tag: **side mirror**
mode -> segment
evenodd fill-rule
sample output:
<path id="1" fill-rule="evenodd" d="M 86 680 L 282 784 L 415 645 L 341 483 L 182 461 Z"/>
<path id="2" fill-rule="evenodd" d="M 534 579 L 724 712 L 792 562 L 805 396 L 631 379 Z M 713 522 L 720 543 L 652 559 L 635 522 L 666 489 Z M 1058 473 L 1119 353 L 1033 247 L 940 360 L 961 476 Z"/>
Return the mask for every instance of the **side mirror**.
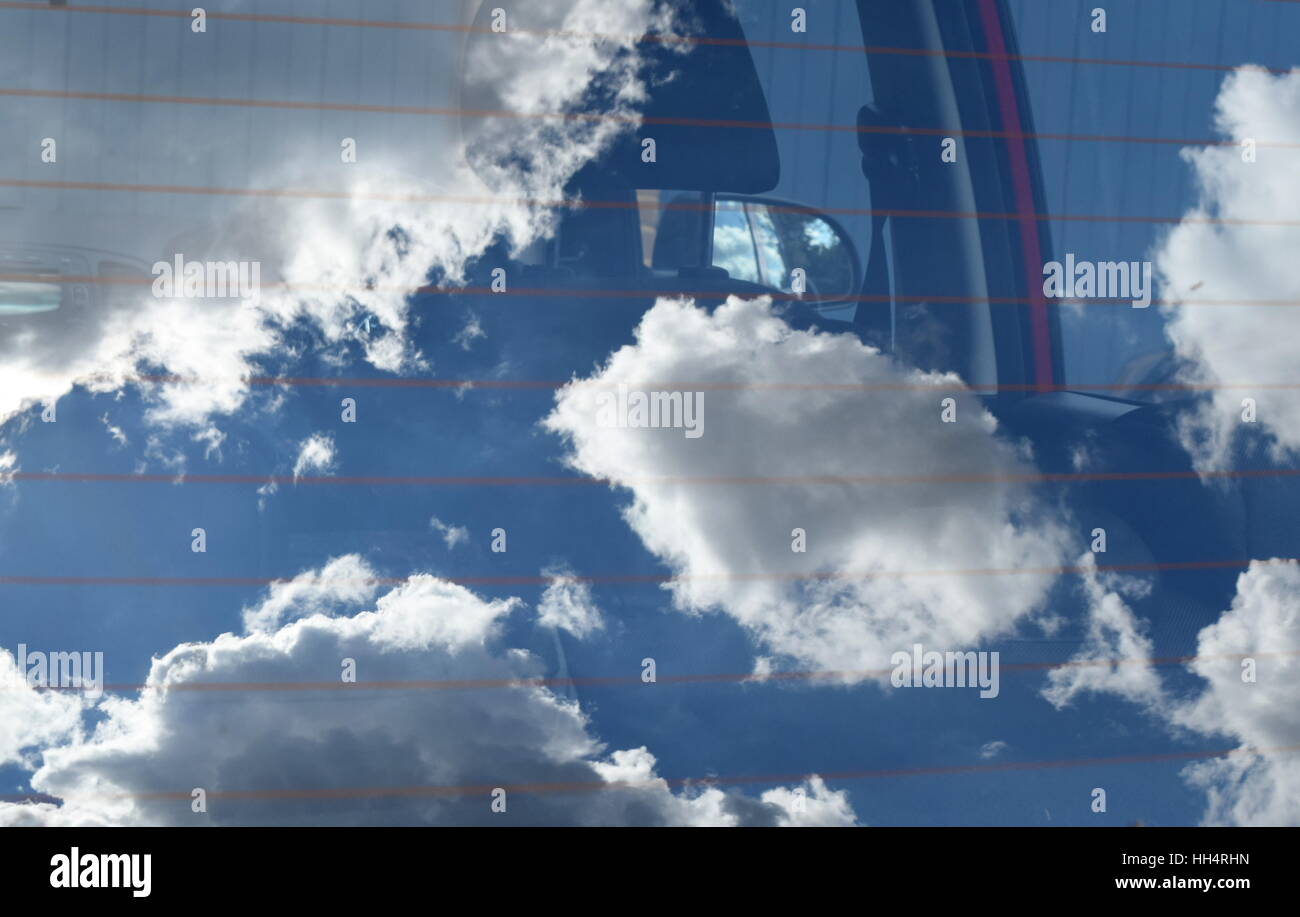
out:
<path id="1" fill-rule="evenodd" d="M 731 277 L 798 294 L 814 305 L 842 302 L 858 295 L 862 283 L 860 261 L 852 238 L 836 220 L 809 207 L 772 198 L 720 194 L 716 197 L 712 265 L 727 270 Z"/>
<path id="2" fill-rule="evenodd" d="M 63 298 L 61 286 L 53 283 L 27 282 L 6 282 L 0 282 L 0 317 L 22 316 L 52 312 L 59 309 Z"/>

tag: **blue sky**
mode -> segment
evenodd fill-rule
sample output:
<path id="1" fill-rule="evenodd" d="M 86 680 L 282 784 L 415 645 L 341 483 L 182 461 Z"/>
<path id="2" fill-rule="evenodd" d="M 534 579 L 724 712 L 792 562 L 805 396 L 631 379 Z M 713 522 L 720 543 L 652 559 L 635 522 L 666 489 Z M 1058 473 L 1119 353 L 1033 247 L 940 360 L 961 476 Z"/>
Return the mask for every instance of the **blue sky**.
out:
<path id="1" fill-rule="evenodd" d="M 336 679 L 337 659 L 318 642 L 365 646 L 362 674 L 395 680 L 558 675 L 561 664 L 579 681 L 553 735 L 528 718 L 554 712 L 549 699 L 511 703 L 517 688 L 168 694 L 152 688 L 160 707 L 134 706 L 137 692 L 90 709 L 24 707 L 22 715 L 80 724 L 0 749 L 1 819 L 58 822 L 56 809 L 16 801 L 23 793 L 66 797 L 70 821 L 190 823 L 186 803 L 123 810 L 99 804 L 93 793 L 614 779 L 589 762 L 647 747 L 667 779 L 719 777 L 740 822 L 796 820 L 776 796 L 807 775 L 950 769 L 953 773 L 828 777 L 813 818 L 875 825 L 1283 823 L 1296 819 L 1287 789 L 1298 784 L 1284 754 L 1259 761 L 1243 782 L 1225 765 L 1205 777 L 1223 801 L 1184 774 L 1189 755 L 1295 742 L 1295 566 L 1162 571 L 1157 576 L 1035 573 L 1039 567 L 1075 566 L 1103 517 L 1112 541 L 1104 564 L 1263 559 L 1296 556 L 1288 481 L 872 485 L 654 484 L 653 474 L 960 474 L 1055 470 L 1044 442 L 1087 456 L 1075 471 L 1293 465 L 1298 427 L 1285 390 L 1189 397 L 1182 435 L 1160 415 L 1166 452 L 1125 452 L 1138 433 L 1078 438 L 993 419 L 961 393 L 958 430 L 938 424 L 938 392 L 705 394 L 710 425 L 696 448 L 675 429 L 613 433 L 591 427 L 578 388 L 241 383 L 249 374 L 303 379 L 556 381 L 667 377 L 739 382 L 953 383 L 847 341 L 829 343 L 780 306 L 681 313 L 629 297 L 405 294 L 427 280 L 479 285 L 487 239 L 533 242 L 554 234 L 546 212 L 383 199 L 385 194 L 490 195 L 459 162 L 458 122 L 434 115 L 11 96 L 0 99 L 0 246 L 111 252 L 147 269 L 156 259 L 208 244 L 262 258 L 268 277 L 324 290 L 263 292 L 265 310 L 229 317 L 141 299 L 102 304 L 109 321 L 24 338 L 15 325 L 0 342 L 0 452 L 19 478 L 0 485 L 0 578 L 289 579 L 355 554 L 376 577 L 475 580 L 466 594 L 423 608 L 414 598 L 401 614 L 461 616 L 470 635 L 412 638 L 400 648 L 347 631 L 392 585 L 355 600 L 298 599 L 269 631 L 250 630 L 243 613 L 268 601 L 267 585 L 0 583 L 0 648 L 104 651 L 108 682 L 142 684 L 172 668 L 175 678 L 268 681 Z M 0 10 L 0 85 L 63 91 L 455 108 L 464 34 L 213 19 L 202 36 L 184 18 Z M 1234 150 L 1194 161 L 1175 144 L 1039 140 L 1047 213 L 1177 217 L 1196 207 L 1294 223 L 1299 77 L 1246 79 L 1224 90 L 1228 72 L 1025 61 L 1035 132 L 1204 139 L 1216 136 L 1216 99 L 1292 147 L 1260 149 L 1259 185 L 1232 186 Z M 1289 3 L 1166 0 L 1111 2 L 1103 35 L 1088 29 L 1093 3 L 1008 2 L 1021 54 L 1275 67 L 1295 66 L 1300 9 Z M 1284 383 L 1288 315 L 1259 317 L 1252 350 L 1215 347 L 1223 328 L 1169 312 L 1063 308 L 1064 383 L 1133 381 L 1132 361 L 1177 353 L 1185 379 Z M 1294 249 L 1296 228 L 1198 234 L 1160 222 L 1051 221 L 1052 251 L 1100 260 L 1154 261 L 1164 290 L 1257 298 L 1299 296 L 1285 273 L 1231 272 L 1241 251 Z M 849 124 L 874 94 L 863 55 L 846 51 L 752 50 L 774 123 Z M 880 647 L 999 651 L 1001 695 L 982 701 L 976 691 L 893 689 L 876 679 L 670 682 L 665 677 L 888 667 Z M 783 176 L 771 196 L 820 208 L 869 208 L 852 132 L 776 131 Z M 581 108 L 583 77 L 629 79 L 628 47 L 572 46 L 501 63 L 505 105 Z M 709 821 L 697 789 L 648 789 L 635 803 L 594 802 L 624 791 L 520 801 L 514 821 L 625 823 Z M 490 821 L 487 799 L 444 808 L 273 801 L 213 807 L 212 822 Z M 507 122 L 503 154 L 529 150 L 532 174 L 509 177 L 503 197 L 548 197 L 612 138 L 580 125 L 558 138 Z M 1008 576 L 957 578 L 951 586 L 688 585 L 710 573 L 1010 567 Z M 790 34 L 784 7 L 739 2 L 744 33 L 752 40 L 859 45 L 853 3 L 813 0 L 806 34 Z M 209 10 L 395 21 L 469 22 L 473 3 L 213 4 Z M 544 584 L 491 582 L 563 571 L 597 578 L 577 600 L 604 625 L 587 636 L 541 625 Z M 363 202 L 39 187 L 40 181 L 237 188 L 350 188 Z M 1072 685 L 1059 706 L 1044 696 L 1051 678 L 1044 667 L 1071 659 L 1206 657 L 1206 668 L 1122 665 L 1111 677 Z M 543 25 L 595 31 L 645 26 L 647 4 L 550 4 Z M 362 477 L 577 478 L 585 473 L 620 485 L 328 483 Z M 313 483 L 202 481 L 203 476 L 292 476 L 304 442 L 320 434 L 333 444 Z M 1254 697 L 1238 693 L 1219 656 L 1280 651 Z M 211 646 L 222 633 L 239 645 L 216 652 L 207 676 L 183 669 L 179 646 Z M 190 475 L 180 481 L 24 479 L 20 473 Z M 1223 420 L 1258 393 L 1264 431 Z M 202 376 L 198 382 L 136 385 L 132 372 Z M 805 525 L 815 546 L 808 558 L 790 554 L 788 533 Z M 842 218 L 863 259 L 871 220 Z M 519 598 L 488 625 L 473 617 L 491 602 Z M 683 577 L 678 589 L 608 577 Z M 357 137 L 355 164 L 339 162 L 339 137 Z M 1016 762 L 1129 761 L 996 770 Z M 656 659 L 661 683 L 640 684 L 641 660 Z M 1243 506 L 1243 519 L 1201 515 L 1206 507 Z M 39 140 L 58 138 L 58 162 L 39 160 Z M 356 398 L 357 422 L 342 423 L 340 399 Z M 385 232 L 400 225 L 410 248 L 399 253 Z M 191 530 L 206 529 L 207 551 L 191 552 Z M 1106 788 L 1107 811 L 1091 810 L 1093 787 Z M 57 398 L 57 422 L 41 422 L 42 403 Z M 568 81 L 542 79 L 548 68 L 576 68 Z M 431 519 L 469 536 L 451 545 Z M 508 550 L 491 551 L 492 530 L 507 531 Z M 824 613 L 825 634 L 800 629 Z"/>

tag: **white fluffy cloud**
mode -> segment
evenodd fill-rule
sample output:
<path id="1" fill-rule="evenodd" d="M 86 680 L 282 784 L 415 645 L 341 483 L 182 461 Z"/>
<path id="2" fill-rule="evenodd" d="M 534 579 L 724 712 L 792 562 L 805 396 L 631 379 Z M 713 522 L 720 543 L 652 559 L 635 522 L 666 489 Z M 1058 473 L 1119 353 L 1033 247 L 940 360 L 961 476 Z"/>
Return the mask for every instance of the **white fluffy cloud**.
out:
<path id="1" fill-rule="evenodd" d="M 830 791 L 820 777 L 814 776 L 797 788 L 779 787 L 763 792 L 761 801 L 780 810 L 775 824 L 779 827 L 853 827 L 857 821 L 844 793 Z"/>
<path id="2" fill-rule="evenodd" d="M 688 302 L 660 300 L 642 319 L 635 344 L 619 349 L 593 377 L 562 389 L 544 426 L 568 439 L 572 467 L 629 489 L 632 499 L 623 514 L 645 545 L 677 574 L 670 586 L 676 606 L 686 611 L 725 610 L 773 651 L 806 665 L 846 672 L 887 668 L 890 654 L 917 641 L 942 649 L 966 647 L 1011 630 L 1038 609 L 1062 559 L 1068 538 L 1034 500 L 1028 485 L 1014 480 L 808 483 L 787 480 L 803 476 L 998 476 L 1032 473 L 1032 465 L 1017 447 L 997 435 L 994 420 L 956 378 L 911 370 L 850 336 L 793 331 L 764 300 L 730 300 L 711 315 Z M 618 384 L 651 386 L 702 383 L 705 435 L 688 439 L 681 429 L 617 428 L 598 422 L 598 394 Z M 746 387 L 746 383 L 827 384 L 793 392 Z M 941 423 L 941 398 L 956 399 L 957 423 Z M 807 552 L 792 552 L 792 530 L 806 529 Z M 945 574 L 942 570 L 1016 570 L 1007 574 Z M 759 485 L 725 479 L 777 478 Z M 692 477 L 723 478 L 710 484 L 681 480 Z"/>
<path id="3" fill-rule="evenodd" d="M 1300 334 L 1300 309 L 1286 304 L 1300 301 L 1300 278 L 1293 269 L 1294 254 L 1300 247 L 1300 228 L 1294 224 L 1300 183 L 1293 150 L 1271 144 L 1300 144 L 1300 69 L 1279 76 L 1244 67 L 1225 79 L 1215 103 L 1215 127 L 1233 144 L 1185 150 L 1182 155 L 1196 173 L 1199 201 L 1155 249 L 1154 258 L 1171 340 L 1186 363 L 1185 378 L 1192 383 L 1216 385 L 1200 409 L 1183 419 L 1180 436 L 1198 468 L 1225 467 L 1242 424 L 1242 398 L 1255 399 L 1259 426 L 1270 436 L 1277 461 L 1300 450 L 1300 409 L 1290 390 L 1277 385 L 1295 383 L 1294 339 Z M 1045 695 L 1060 707 L 1084 691 L 1110 692 L 1143 705 L 1174 729 L 1227 737 L 1241 745 L 1232 755 L 1187 766 L 1183 775 L 1207 793 L 1206 823 L 1300 825 L 1300 758 L 1284 750 L 1300 743 L 1300 662 L 1300 571 L 1294 563 L 1256 562 L 1239 578 L 1232 607 L 1199 634 L 1196 659 L 1188 667 L 1206 683 L 1190 701 L 1168 697 L 1153 666 L 1138 661 L 1152 654 L 1141 625 L 1120 596 L 1089 576 L 1087 587 L 1092 606 L 1089 640 L 1074 666 L 1052 671 Z M 1242 655 L 1257 658 L 1258 682 L 1242 681 Z M 1089 664 L 1105 657 L 1135 660 L 1114 670 Z M 1243 141 L 1258 141 L 1254 161 L 1243 158 Z M 1282 304 L 1249 306 L 1252 299 Z M 1219 301 L 1223 305 L 1195 305 L 1198 300 Z"/>
<path id="4" fill-rule="evenodd" d="M 1300 566 L 1292 562 L 1255 562 L 1239 577 L 1232 607 L 1199 634 L 1197 657 L 1189 667 L 1208 683 L 1197 699 L 1172 711 L 1175 724 L 1207 734 L 1225 735 L 1242 744 L 1240 750 L 1229 757 L 1200 762 L 1185 769 L 1185 776 L 1208 793 L 1209 805 L 1204 821 L 1214 824 L 1269 825 L 1300 825 L 1300 664 Z M 1253 683 L 1243 678 L 1243 657 L 1253 658 L 1257 667 Z"/>
<path id="5" fill-rule="evenodd" d="M 315 433 L 303 440 L 299 445 L 299 452 L 294 464 L 293 473 L 295 481 L 305 473 L 309 472 L 328 473 L 333 469 L 336 457 L 336 446 L 332 435 L 319 433 Z"/>
<path id="6" fill-rule="evenodd" d="M 517 599 L 484 600 L 466 589 L 428 575 L 414 575 L 376 600 L 373 609 L 342 615 L 362 601 L 375 576 L 358 557 L 346 557 L 272 590 L 260 607 L 245 612 L 246 632 L 181 646 L 155 660 L 140 698 L 106 697 L 100 704 L 105 717 L 89 737 L 46 748 L 32 787 L 63 800 L 64 805 L 0 803 L 0 824 L 373 824 L 377 823 L 652 824 L 851 824 L 855 819 L 844 794 L 811 777 L 802 787 L 769 791 L 758 799 L 715 787 L 674 789 L 655 772 L 655 758 L 645 747 L 606 752 L 580 708 L 540 685 L 518 682 L 543 675 L 540 661 L 526 651 L 496 647 L 501 622 L 521 604 Z M 392 684 L 432 680 L 495 681 L 491 684 L 458 687 Z M 191 811 L 191 791 L 198 786 L 210 794 L 206 814 Z M 493 787 L 507 788 L 505 814 L 490 812 Z M 459 787 L 455 792 L 378 792 L 384 788 Z M 329 684 L 313 690 L 268 689 L 281 682 Z M 347 660 L 355 662 L 357 684 L 344 686 L 340 677 Z M 15 718 L 46 716 L 48 711 L 21 708 Z M 242 791 L 264 793 L 253 800 L 221 795 Z M 203 684 L 240 685 L 232 689 L 200 689 Z"/>
<path id="7" fill-rule="evenodd" d="M 0 423 L 34 404 L 57 400 L 78 384 L 101 393 L 139 384 L 150 405 L 146 420 L 159 424 L 203 427 L 243 407 L 250 393 L 247 377 L 264 373 L 268 358 L 286 356 L 292 330 L 309 328 L 327 359 L 342 361 L 356 348 L 374 367 L 395 372 L 426 365 L 409 340 L 409 291 L 424 285 L 432 270 L 451 284 L 462 280 L 467 264 L 503 236 L 517 249 L 552 231 L 557 211 L 531 202 L 559 200 L 571 176 L 636 121 L 635 104 L 643 98 L 636 36 L 670 26 L 654 0 L 540 0 L 512 13 L 514 32 L 471 44 L 464 67 L 466 106 L 536 115 L 570 112 L 593 91 L 600 91 L 608 118 L 490 117 L 480 120 L 468 152 L 455 123 L 441 119 L 431 133 L 433 140 L 408 149 L 376 139 L 341 181 L 337 163 L 304 154 L 289 162 L 251 164 L 247 185 L 273 187 L 342 187 L 351 197 L 330 200 L 280 199 L 271 215 L 251 205 L 193 222 L 203 230 L 178 229 L 161 252 L 159 239 L 133 239 L 122 229 L 110 238 L 91 238 L 97 246 L 126 251 L 146 266 L 179 252 L 188 260 L 258 260 L 261 295 L 237 300 L 156 299 L 147 287 L 110 285 L 111 301 L 97 303 L 80 322 L 11 323 L 0 337 Z M 28 226 L 25 241 L 37 244 L 63 243 L 67 227 L 55 225 L 42 232 Z M 314 150 L 316 140 L 285 141 L 287 149 Z M 169 378 L 140 382 L 139 373 L 163 374 Z"/>
<path id="8" fill-rule="evenodd" d="M 580 639 L 590 635 L 604 627 L 603 616 L 594 602 L 589 585 L 574 578 L 568 570 L 553 569 L 544 573 L 548 576 L 554 577 L 543 593 L 538 608 L 538 623 L 544 626 L 562 629 Z"/>
<path id="9" fill-rule="evenodd" d="M 37 691 L 27 684 L 25 672 L 20 671 L 15 654 L 0 647 L 0 765 L 29 763 L 38 748 L 76 735 L 81 727 L 81 715 L 86 703 L 79 692 Z"/>
<path id="10" fill-rule="evenodd" d="M 1300 708 L 1295 701 L 1300 695 L 1300 567 L 1293 561 L 1255 561 L 1239 578 L 1231 608 L 1199 633 L 1196 656 L 1187 667 L 1204 682 L 1189 700 L 1169 695 L 1150 661 L 1151 643 L 1142 633 L 1143 627 L 1119 595 L 1090 574 L 1086 577 L 1091 606 L 1091 621 L 1085 647 L 1070 665 L 1051 671 L 1044 695 L 1059 708 L 1085 692 L 1110 693 L 1139 704 L 1177 733 L 1186 730 L 1208 736 L 1224 736 L 1240 746 L 1231 754 L 1187 766 L 1183 777 L 1206 792 L 1208 806 L 1202 820 L 1211 824 L 1266 825 L 1300 825 Z M 1246 659 L 1254 660 L 1254 680 L 1244 677 Z M 1122 665 L 1097 665 L 1100 660 L 1123 660 Z"/>
<path id="11" fill-rule="evenodd" d="M 1202 411 L 1182 428 L 1183 440 L 1202 468 L 1221 464 L 1241 423 L 1243 397 L 1257 402 L 1258 420 L 1283 449 L 1300 450 L 1300 405 L 1292 390 L 1267 386 L 1295 382 L 1294 340 L 1300 335 L 1300 307 L 1285 305 L 1245 305 L 1248 300 L 1300 303 L 1300 276 L 1294 268 L 1295 254 L 1300 248 L 1300 226 L 1295 225 L 1296 201 L 1300 199 L 1300 175 L 1294 149 L 1259 146 L 1253 163 L 1244 161 L 1240 142 L 1249 139 L 1266 144 L 1300 144 L 1300 69 L 1277 77 L 1261 70 L 1239 69 L 1225 80 L 1215 104 L 1216 129 L 1237 144 L 1184 150 L 1183 157 L 1194 169 L 1200 193 L 1197 204 L 1158 246 L 1153 258 L 1164 298 L 1175 303 L 1166 307 L 1168 333 L 1180 356 L 1189 360 L 1188 380 L 1232 386 L 1215 390 Z M 1180 304 L 1199 300 L 1222 300 L 1226 305 Z M 1221 224 L 1198 222 L 1209 217 L 1228 221 Z"/>
<path id="12" fill-rule="evenodd" d="M 358 555 L 345 555 L 330 560 L 322 569 L 305 571 L 287 582 L 276 582 L 269 587 L 267 596 L 254 607 L 243 609 L 242 620 L 246 631 L 269 633 L 279 629 L 287 621 L 315 614 L 326 614 L 341 608 L 357 606 L 369 602 L 378 589 L 372 569 Z"/>

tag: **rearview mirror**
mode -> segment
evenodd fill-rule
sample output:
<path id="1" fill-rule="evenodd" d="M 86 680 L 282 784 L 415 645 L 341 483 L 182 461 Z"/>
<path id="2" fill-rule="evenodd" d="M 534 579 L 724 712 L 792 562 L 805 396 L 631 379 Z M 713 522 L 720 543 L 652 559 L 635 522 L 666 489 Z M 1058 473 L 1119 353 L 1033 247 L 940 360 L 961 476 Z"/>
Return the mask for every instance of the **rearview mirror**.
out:
<path id="1" fill-rule="evenodd" d="M 852 239 L 838 222 L 812 208 L 774 199 L 721 194 L 717 196 L 712 242 L 712 265 L 725 269 L 731 277 L 765 285 L 802 296 L 813 302 L 826 303 L 841 302 L 857 295 L 861 287 L 860 262 Z"/>

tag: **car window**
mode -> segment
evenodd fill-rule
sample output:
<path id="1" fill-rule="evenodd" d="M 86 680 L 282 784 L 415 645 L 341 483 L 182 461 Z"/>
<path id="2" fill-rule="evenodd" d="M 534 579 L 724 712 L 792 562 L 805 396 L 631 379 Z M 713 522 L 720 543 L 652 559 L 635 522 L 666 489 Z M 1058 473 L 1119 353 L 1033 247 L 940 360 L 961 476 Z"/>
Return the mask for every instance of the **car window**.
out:
<path id="1" fill-rule="evenodd" d="M 1143 67 L 1092 65 L 1058 66 L 1046 60 L 1026 60 L 1027 88 L 1038 132 L 1048 138 L 1039 143 L 1048 222 L 1059 259 L 1069 254 L 1081 262 L 1151 264 L 1169 232 L 1197 203 L 1199 189 L 1188 156 L 1199 142 L 1222 140 L 1215 120 L 1215 99 L 1225 73 L 1244 60 L 1259 66 L 1285 69 L 1293 63 L 1276 4 L 1206 5 L 1202 19 L 1215 27 L 1193 28 L 1180 4 L 1163 1 L 1110 10 L 1109 33 L 1056 28 L 1060 11 L 1041 3 L 1011 0 L 1009 6 L 1021 43 L 1034 46 L 1043 58 L 1141 60 L 1152 62 Z M 1060 308 L 1065 383 L 1142 401 L 1186 397 L 1168 387 L 1178 382 L 1179 366 L 1170 351 L 1159 289 L 1146 290 L 1147 308 L 1132 308 L 1133 296 L 1121 296 L 1111 305 L 1076 298 L 1074 307 Z M 1227 300 L 1234 294 L 1203 291 L 1199 298 Z M 1124 142 L 1125 138 L 1155 138 L 1146 142 Z M 1186 308 L 1239 308 L 1243 306 L 1195 306 Z"/>
<path id="2" fill-rule="evenodd" d="M 0 824 L 311 825 L 1295 824 L 1300 651 L 1300 420 L 1294 352 L 1300 100 L 1300 3 L 1230 0 L 816 0 L 796 6 L 773 0 L 215 0 L 117 0 L 101 3 L 0 2 L 0 781 Z"/>

